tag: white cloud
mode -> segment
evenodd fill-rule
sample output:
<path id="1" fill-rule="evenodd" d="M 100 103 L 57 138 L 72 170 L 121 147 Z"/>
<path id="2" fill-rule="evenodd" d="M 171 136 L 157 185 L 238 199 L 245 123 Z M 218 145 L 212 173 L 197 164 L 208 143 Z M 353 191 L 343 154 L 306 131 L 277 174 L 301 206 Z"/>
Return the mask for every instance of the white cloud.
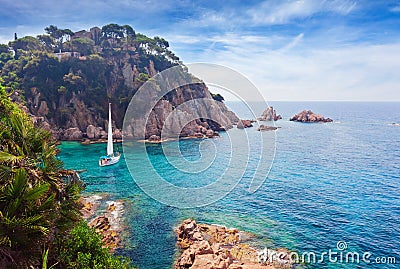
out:
<path id="1" fill-rule="evenodd" d="M 331 12 L 346 15 L 353 11 L 357 4 L 353 1 L 345 0 L 297 0 L 283 1 L 275 0 L 271 1 L 265 1 L 259 5 L 247 11 L 247 13 L 252 19 L 253 23 L 258 24 L 284 24 L 289 22 L 294 19 L 300 19 L 308 17 L 321 12 Z"/>
<path id="2" fill-rule="evenodd" d="M 41 25 L 17 26 L 8 31 L 10 36 L 6 39 L 5 32 L 1 31 L 0 41 L 11 39 L 16 28 L 19 36 L 41 33 L 53 18 L 45 18 L 50 12 L 59 26 L 69 28 L 74 31 L 88 28 L 96 24 L 101 25 L 112 22 L 130 24 L 138 31 L 142 31 L 147 35 L 160 35 L 169 40 L 172 50 L 185 62 L 207 62 L 223 64 L 236 69 L 254 81 L 268 100 L 384 100 L 399 99 L 398 89 L 400 78 L 396 72 L 400 67 L 400 44 L 388 39 L 382 40 L 370 40 L 371 44 L 359 43 L 371 34 L 367 26 L 351 25 L 345 16 L 366 6 L 357 6 L 355 0 L 268 0 L 252 6 L 244 5 L 238 10 L 225 5 L 219 11 L 200 7 L 179 18 L 168 17 L 168 13 L 194 4 L 184 0 L 174 3 L 170 0 L 157 4 L 156 0 L 140 1 L 121 1 L 116 9 L 114 0 L 94 1 L 83 0 L 71 7 L 67 15 L 58 11 L 64 9 L 45 0 L 39 1 L 36 8 L 32 8 L 33 0 L 27 0 L 29 5 L 9 0 L 5 0 L 8 6 L 13 5 L 18 10 L 24 10 L 40 21 Z M 319 15 L 325 17 L 328 13 L 338 15 L 333 17 L 344 20 L 325 21 L 320 25 L 309 25 L 307 18 Z M 48 3 L 48 10 L 41 16 L 32 14 L 43 9 Z M 400 6 L 391 8 L 391 12 L 400 12 Z M 302 23 L 300 27 L 291 23 L 298 20 Z M 270 25 L 279 25 L 279 31 Z M 89 10 L 87 6 L 97 6 Z M 81 19 L 89 16 L 91 20 Z M 391 40 L 398 40 L 394 36 Z"/>
<path id="3" fill-rule="evenodd" d="M 396 5 L 398 6 L 395 6 L 391 8 L 390 9 L 391 12 L 396 12 L 394 13 L 399 12 L 400 12 L 400 5 Z"/>
<path id="4" fill-rule="evenodd" d="M 286 51 L 291 49 L 298 45 L 300 43 L 304 36 L 304 33 L 302 33 L 300 34 L 293 39 L 293 41 L 288 44 L 283 48 L 282 47 L 282 51 Z"/>
<path id="5" fill-rule="evenodd" d="M 205 49 L 202 53 L 190 54 L 183 53 L 185 60 L 207 62 L 221 64 L 236 69 L 252 80 L 261 91 L 267 100 L 345 100 L 376 101 L 399 100 L 398 91 L 398 85 L 400 85 L 400 78 L 397 73 L 400 68 L 400 43 L 387 44 L 381 45 L 356 44 L 338 47 L 324 47 L 317 44 L 310 47 L 298 42 L 305 37 L 301 34 L 285 41 L 290 49 L 272 49 L 264 44 L 265 37 L 250 37 L 255 42 L 236 42 L 241 37 L 231 34 L 227 36 L 216 36 L 215 40 L 226 42 L 223 49 Z M 273 43 L 275 39 L 267 39 Z"/>

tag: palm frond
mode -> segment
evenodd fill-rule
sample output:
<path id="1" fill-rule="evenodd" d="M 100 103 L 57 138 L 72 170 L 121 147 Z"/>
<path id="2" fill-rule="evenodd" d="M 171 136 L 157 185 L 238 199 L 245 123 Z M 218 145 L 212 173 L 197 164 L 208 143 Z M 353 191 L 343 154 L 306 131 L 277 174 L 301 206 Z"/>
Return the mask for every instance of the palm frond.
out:
<path id="1" fill-rule="evenodd" d="M 36 186 L 28 191 L 26 193 L 23 198 L 25 200 L 23 201 L 28 201 L 37 200 L 49 190 L 49 186 L 51 186 L 47 183 L 45 183 L 37 186 Z"/>
<path id="2" fill-rule="evenodd" d="M 23 159 L 23 156 L 16 156 L 12 154 L 2 151 L 0 151 L 0 162 L 13 163 L 22 159 Z"/>

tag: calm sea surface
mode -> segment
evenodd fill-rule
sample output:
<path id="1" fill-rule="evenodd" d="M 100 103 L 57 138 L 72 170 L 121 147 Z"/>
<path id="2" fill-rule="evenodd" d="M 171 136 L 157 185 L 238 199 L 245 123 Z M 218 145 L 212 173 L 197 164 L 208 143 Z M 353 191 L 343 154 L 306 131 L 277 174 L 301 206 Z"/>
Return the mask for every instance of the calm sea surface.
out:
<path id="1" fill-rule="evenodd" d="M 167 147 L 179 146 L 184 161 L 202 162 L 202 154 L 213 153 L 213 161 L 204 171 L 193 173 L 180 171 L 169 163 L 160 145 L 147 145 L 147 153 L 135 151 L 135 143 L 131 144 L 132 154 L 124 156 L 118 164 L 110 167 L 98 167 L 98 159 L 106 150 L 106 144 L 84 145 L 73 142 L 65 142 L 60 145 L 61 152 L 60 156 L 67 168 L 88 170 L 80 175 L 87 186 L 85 193 L 90 194 L 100 193 L 109 195 L 108 199 L 122 199 L 126 201 L 127 243 L 121 253 L 130 256 L 134 263 L 142 269 L 159 268 L 171 268 L 176 253 L 173 229 L 181 220 L 191 217 L 200 222 L 215 223 L 244 230 L 254 234 L 251 243 L 261 248 L 286 247 L 299 253 L 314 252 L 317 256 L 323 252 L 338 251 L 338 242 L 347 247 L 341 252 L 371 253 L 371 265 L 329 261 L 327 257 L 320 264 L 308 264 L 308 268 L 400 268 L 400 126 L 390 125 L 394 122 L 400 122 L 400 103 L 307 102 L 270 102 L 284 118 L 275 124 L 281 127 L 276 133 L 276 154 L 268 177 L 256 192 L 250 193 L 248 188 L 258 164 L 262 140 L 255 128 L 243 130 L 234 129 L 226 133 L 221 133 L 221 138 L 210 140 L 185 140 L 165 143 Z M 216 180 L 233 159 L 242 157 L 249 149 L 250 155 L 246 171 L 234 189 L 223 198 L 209 205 L 193 209 L 180 209 L 160 203 L 148 196 L 136 185 L 127 168 L 125 159 L 137 163 L 148 158 L 159 175 L 176 186 L 192 188 L 206 186 Z M 303 109 L 310 109 L 334 120 L 334 123 L 318 124 L 306 124 L 290 122 L 289 118 Z M 245 131 L 250 140 L 235 144 L 241 153 L 231 156 L 230 137 L 240 137 Z M 255 118 L 248 110 L 236 103 L 227 103 L 241 118 Z M 386 258 L 394 257 L 398 265 L 376 264 L 374 258 Z M 148 174 L 150 186 L 153 181 L 150 173 L 138 165 L 134 172 L 144 178 Z M 256 105 L 255 114 L 260 116 L 263 107 Z M 274 139 L 272 132 L 262 139 Z M 168 156 L 179 161 L 180 156 Z"/>

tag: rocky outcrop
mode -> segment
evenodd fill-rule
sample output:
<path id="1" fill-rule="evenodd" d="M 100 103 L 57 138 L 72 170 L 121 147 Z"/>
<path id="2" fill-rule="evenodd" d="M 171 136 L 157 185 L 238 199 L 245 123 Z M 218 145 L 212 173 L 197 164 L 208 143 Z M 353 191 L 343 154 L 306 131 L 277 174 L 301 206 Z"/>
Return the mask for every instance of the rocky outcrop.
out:
<path id="1" fill-rule="evenodd" d="M 88 125 L 86 129 L 86 135 L 88 139 L 103 139 L 107 138 L 107 134 L 103 129 L 102 127 L 96 127 L 92 125 Z"/>
<path id="2" fill-rule="evenodd" d="M 277 115 L 276 110 L 271 106 L 270 106 L 262 113 L 261 117 L 258 118 L 258 120 L 263 121 L 276 121 L 282 119 L 281 115 Z"/>
<path id="3" fill-rule="evenodd" d="M 253 127 L 252 123 L 255 121 L 252 120 L 240 120 L 237 124 L 237 128 L 240 129 L 248 128 Z"/>
<path id="4" fill-rule="evenodd" d="M 161 142 L 161 138 L 160 137 L 156 135 L 154 135 L 150 136 L 147 140 L 149 142 L 153 143 L 157 143 Z"/>
<path id="5" fill-rule="evenodd" d="M 324 118 L 322 115 L 313 113 L 311 110 L 304 110 L 290 118 L 290 121 L 305 122 L 315 123 L 316 122 L 332 122 L 333 120 L 329 118 Z"/>
<path id="6" fill-rule="evenodd" d="M 216 131 L 226 130 L 232 128 L 239 120 L 233 112 L 229 111 L 225 105 L 221 102 L 214 101 L 205 84 L 201 83 L 196 83 L 179 87 L 167 94 L 165 99 L 159 100 L 149 114 L 147 120 L 141 115 L 135 115 L 126 122 L 125 135 L 132 138 L 147 139 L 153 135 L 163 138 L 171 137 L 175 138 L 180 137 L 196 137 L 201 133 L 207 136 L 211 136 L 209 131 L 207 135 L 207 130 Z M 155 92 L 150 89 L 144 93 L 143 99 L 148 100 L 155 100 L 157 92 Z M 217 136 L 215 132 L 213 136 Z"/>
<path id="7" fill-rule="evenodd" d="M 120 235 L 122 231 L 122 225 L 124 210 L 124 203 L 121 201 L 106 201 L 107 209 L 105 213 L 98 216 L 92 218 L 96 213 L 100 205 L 103 201 L 105 197 L 97 195 L 81 198 L 81 203 L 82 207 L 81 210 L 83 217 L 87 220 L 91 219 L 89 222 L 89 227 L 93 228 L 101 235 L 104 246 L 109 248 L 112 253 L 123 245 L 122 239 Z"/>
<path id="8" fill-rule="evenodd" d="M 264 125 L 260 125 L 258 129 L 256 130 L 259 131 L 273 131 L 278 129 L 279 128 L 281 127 L 270 126 Z"/>
<path id="9" fill-rule="evenodd" d="M 206 137 L 208 138 L 219 137 L 219 133 L 216 131 L 211 130 L 207 130 L 205 134 Z"/>
<path id="10" fill-rule="evenodd" d="M 254 248 L 246 244 L 240 242 L 240 238 L 244 233 L 236 229 L 228 229 L 222 226 L 202 224 L 197 224 L 194 220 L 187 219 L 176 229 L 177 243 L 182 252 L 180 256 L 175 263 L 174 269 L 201 269 L 205 268 L 224 269 L 278 269 L 288 269 L 294 266 L 288 259 L 272 261 L 260 260 L 258 251 Z"/>
<path id="11" fill-rule="evenodd" d="M 140 115 L 130 122 L 131 131 L 127 131 L 125 135 L 136 139 L 146 139 L 153 135 L 162 136 L 161 132 L 164 128 L 167 132 L 163 135 L 187 137 L 198 136 L 202 132 L 205 136 L 207 131 L 199 132 L 198 127 L 203 123 L 208 123 L 207 130 L 218 131 L 227 130 L 239 121 L 235 114 L 227 108 L 223 102 L 208 103 L 203 100 L 214 100 L 205 83 L 189 74 L 184 66 L 169 56 L 174 54 L 160 53 L 154 56 L 148 49 L 140 49 L 134 45 L 123 47 L 103 48 L 100 43 L 97 52 L 82 59 L 71 57 L 66 58 L 59 62 L 56 67 L 46 66 L 45 71 L 33 68 L 30 73 L 34 75 L 25 76 L 21 84 L 24 96 L 13 95 L 15 100 L 26 100 L 25 104 L 32 115 L 43 117 L 48 124 L 58 140 L 104 139 L 108 112 L 108 103 L 112 102 L 112 111 L 113 127 L 122 130 L 125 112 L 131 100 L 150 78 L 172 67 L 181 67 L 188 77 L 194 78 L 192 83 L 181 83 L 180 75 L 174 76 L 168 80 L 174 90 L 159 98 L 152 99 L 158 95 L 150 90 L 142 101 L 144 105 L 149 105 L 154 99 L 159 101 L 153 105 L 150 115 Z M 47 59 L 47 54 L 42 54 L 40 59 L 45 63 L 52 62 L 53 58 Z M 159 90 L 162 85 L 158 84 L 154 91 Z M 117 133 L 118 137 L 122 137 L 122 133 Z M 81 133 L 72 128 L 78 128 Z M 171 114 L 175 115 L 168 119 Z M 194 101 L 189 104 L 184 103 Z"/>
<path id="12" fill-rule="evenodd" d="M 130 63 L 126 62 L 123 67 L 121 71 L 124 78 L 124 83 L 127 87 L 132 88 L 134 87 L 134 78 L 135 74 L 134 70 L 131 65 Z"/>
<path id="13" fill-rule="evenodd" d="M 81 130 L 78 129 L 80 128 L 75 127 L 73 128 L 69 128 L 65 130 L 60 133 L 61 140 L 75 141 L 79 141 L 82 140 L 83 136 L 83 134 Z"/>
<path id="14" fill-rule="evenodd" d="M 132 120 L 130 128 L 134 131 L 124 133 L 127 137 L 147 139 L 154 135 L 161 137 L 163 132 L 164 137 L 212 137 L 219 136 L 217 131 L 223 131 L 229 129 L 240 120 L 221 102 L 215 102 L 211 103 L 203 100 L 213 100 L 204 82 L 180 87 L 170 93 L 163 99 L 157 102 L 147 119 L 142 116 Z M 32 98 L 27 100 L 31 105 L 29 109 L 32 114 L 42 118 L 43 125 L 53 132 L 55 138 L 59 140 L 80 140 L 84 139 L 95 140 L 107 139 L 107 134 L 103 126 L 107 126 L 107 113 L 101 113 L 83 101 L 80 93 L 73 93 L 70 99 L 64 94 L 60 94 L 58 102 L 54 102 L 50 109 L 46 101 L 40 101 L 41 93 L 34 89 Z M 119 120 L 113 122 L 113 126 L 117 126 L 122 120 L 126 106 L 114 106 L 112 118 Z M 134 87 L 126 81 L 133 79 L 134 71 L 127 63 L 123 68 L 122 73 L 127 87 Z M 116 128 L 113 135 L 117 139 L 122 139 L 123 134 L 120 129 Z M 141 129 L 146 120 L 145 134 L 136 131 Z M 152 100 L 154 93 L 149 92 L 145 99 Z M 63 124 L 58 121 L 58 116 L 63 118 Z M 154 66 L 150 66 L 149 71 L 154 72 Z M 205 118 L 199 118 L 194 115 L 203 115 Z"/>
<path id="15" fill-rule="evenodd" d="M 45 116 L 49 113 L 49 109 L 47 105 L 47 102 L 45 101 L 41 101 L 37 114 L 40 116 Z"/>

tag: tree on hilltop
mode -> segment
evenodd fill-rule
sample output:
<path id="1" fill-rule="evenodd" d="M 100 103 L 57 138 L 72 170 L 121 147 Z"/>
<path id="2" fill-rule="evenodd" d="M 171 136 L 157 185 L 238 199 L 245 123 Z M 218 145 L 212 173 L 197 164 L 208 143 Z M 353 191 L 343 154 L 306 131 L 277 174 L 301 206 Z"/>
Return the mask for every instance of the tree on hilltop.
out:
<path id="1" fill-rule="evenodd" d="M 124 37 L 124 31 L 123 27 L 117 24 L 109 24 L 102 27 L 102 34 L 104 39 L 110 39 L 111 41 L 111 46 L 115 45 L 120 39 Z"/>
<path id="2" fill-rule="evenodd" d="M 63 48 L 63 44 L 65 41 L 69 41 L 71 36 L 75 35 L 74 34 L 70 29 L 60 29 L 56 26 L 52 25 L 49 26 L 45 28 L 46 33 L 50 35 L 55 41 L 57 45 L 57 49 L 62 50 Z"/>

